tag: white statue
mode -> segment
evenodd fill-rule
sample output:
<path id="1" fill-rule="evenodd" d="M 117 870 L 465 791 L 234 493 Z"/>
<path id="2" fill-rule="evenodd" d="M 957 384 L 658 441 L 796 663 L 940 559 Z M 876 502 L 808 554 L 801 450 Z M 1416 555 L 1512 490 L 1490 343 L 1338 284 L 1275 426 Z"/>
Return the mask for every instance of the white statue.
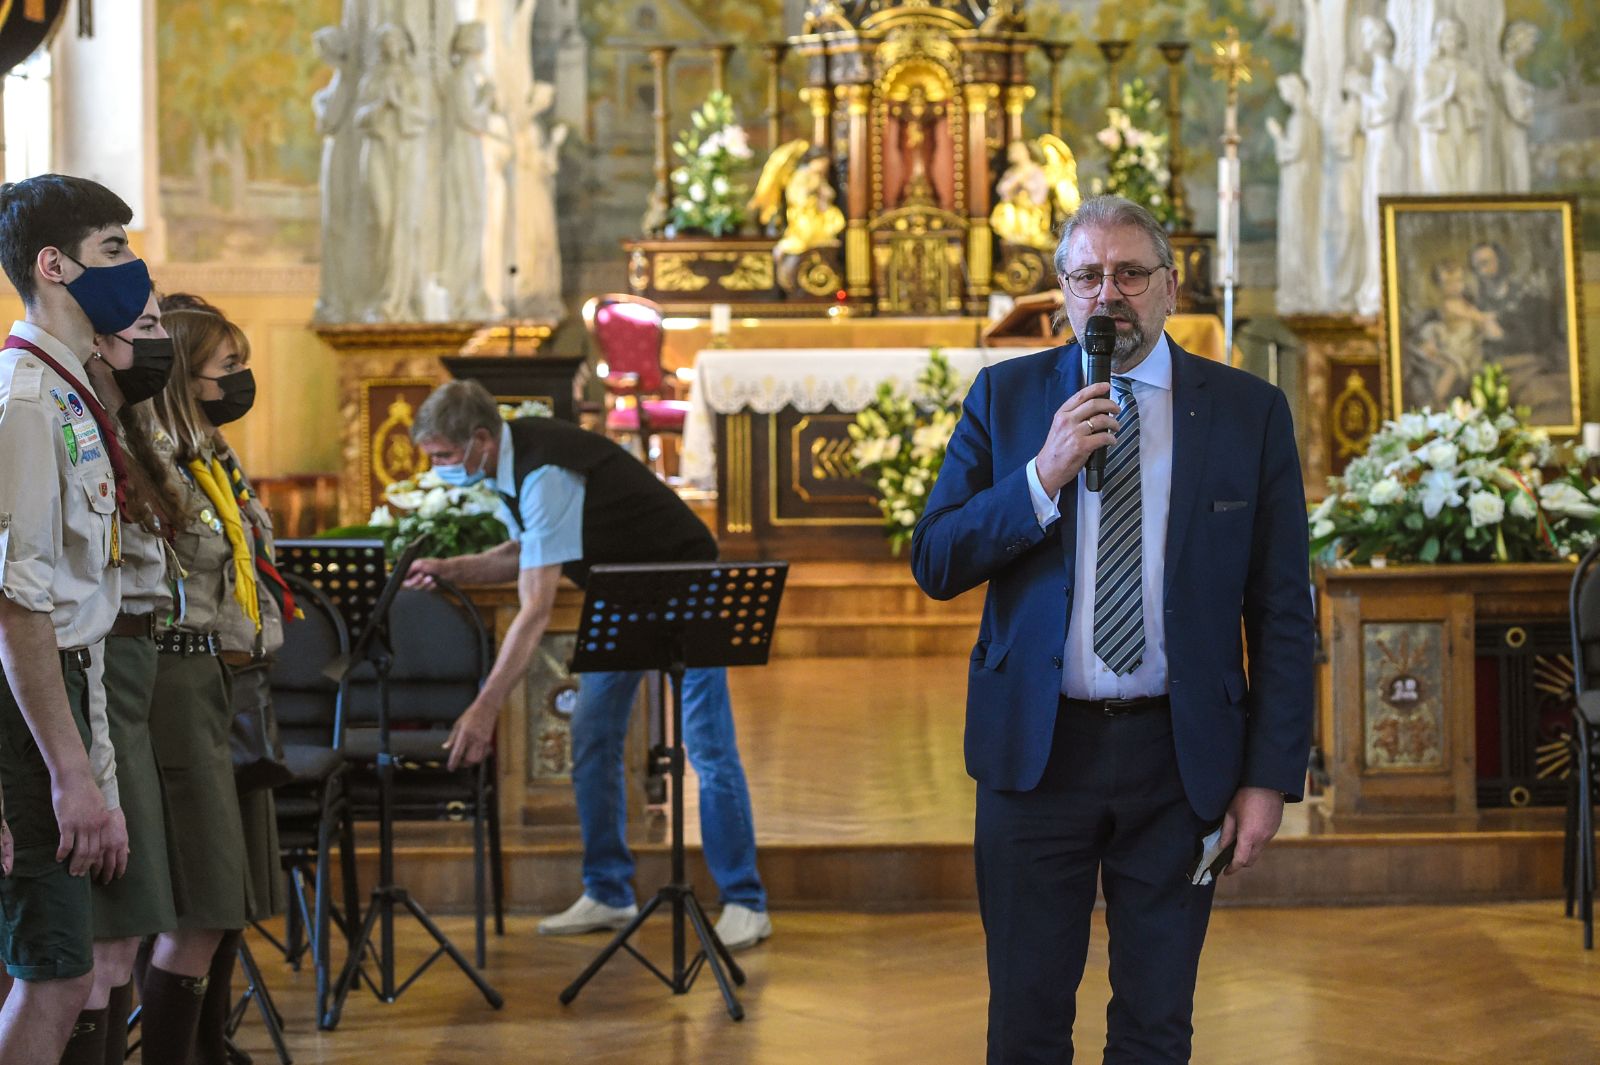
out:
<path id="1" fill-rule="evenodd" d="M 372 220 L 374 241 L 369 256 L 376 273 L 373 297 L 363 317 L 370 321 L 416 321 L 421 274 L 417 242 L 422 136 L 427 130 L 427 118 L 413 67 L 415 49 L 407 32 L 391 22 L 376 30 L 377 53 L 373 65 L 362 76 L 354 125 L 361 131 L 360 174 Z"/>
<path id="2" fill-rule="evenodd" d="M 1483 187 L 1483 153 L 1481 133 L 1487 113 L 1486 85 L 1483 76 L 1463 55 L 1466 42 L 1465 26 L 1454 16 L 1443 16 L 1434 25 L 1434 54 L 1421 72 L 1413 117 L 1418 129 L 1418 159 L 1421 191 L 1432 194 L 1480 191 Z"/>
<path id="3" fill-rule="evenodd" d="M 1382 19 L 1367 17 L 1360 21 L 1361 44 L 1373 61 L 1369 78 L 1354 70 L 1347 72 L 1347 88 L 1360 99 L 1362 128 L 1365 140 L 1364 172 L 1360 202 L 1364 247 L 1364 264 L 1356 304 L 1361 315 L 1376 315 L 1381 309 L 1381 285 L 1379 196 L 1404 193 L 1406 187 L 1407 163 L 1402 129 L 1406 76 L 1392 62 L 1395 44 L 1394 31 Z"/>
<path id="4" fill-rule="evenodd" d="M 556 180 L 560 164 L 559 153 L 569 129 L 560 123 L 551 128 L 548 139 L 539 118 L 549 110 L 554 101 L 554 86 L 540 81 L 534 88 L 534 121 L 527 126 L 524 137 L 517 143 L 514 161 L 515 193 L 512 258 L 517 267 L 512 304 L 507 311 L 515 316 L 542 319 L 560 318 L 563 314 L 560 247 L 556 208 Z"/>
<path id="5" fill-rule="evenodd" d="M 1504 166 L 1504 191 L 1515 193 L 1528 192 L 1531 187 L 1528 133 L 1533 117 L 1536 87 L 1520 75 L 1516 66 L 1531 54 L 1539 39 L 1539 30 L 1531 23 L 1519 21 L 1508 27 L 1503 35 L 1500 86 L 1505 121 L 1502 126 L 1500 155 Z"/>
<path id="6" fill-rule="evenodd" d="M 323 61 L 334 69 L 328 84 L 311 98 L 316 129 L 323 139 L 320 176 L 322 253 L 320 293 L 314 316 L 319 321 L 345 321 L 356 312 L 363 299 L 367 270 L 359 255 L 359 221 L 351 210 L 359 166 L 359 142 L 350 124 L 356 100 L 358 50 L 342 26 L 326 26 L 313 33 L 313 44 Z"/>
<path id="7" fill-rule="evenodd" d="M 1362 107 L 1360 98 L 1346 93 L 1330 118 L 1330 125 L 1325 139 L 1322 210 L 1320 219 L 1323 287 L 1323 308 L 1330 312 L 1347 313 L 1355 309 L 1358 290 L 1362 279 L 1365 234 L 1361 225 L 1363 183 L 1361 129 Z"/>
<path id="8" fill-rule="evenodd" d="M 491 133 L 493 104 L 492 89 L 484 75 L 482 59 L 487 43 L 486 25 L 478 20 L 459 24 L 451 44 L 452 73 L 445 86 L 446 117 L 442 176 L 441 256 L 439 280 L 449 295 L 451 317 L 470 320 L 488 317 L 491 309 L 484 282 L 485 214 L 486 180 L 483 139 Z"/>
<path id="9" fill-rule="evenodd" d="M 1277 311 L 1282 315 L 1318 310 L 1319 282 L 1316 263 L 1306 252 L 1315 246 L 1313 237 L 1317 233 L 1316 136 L 1304 80 L 1292 72 L 1277 78 L 1278 93 L 1291 109 L 1286 126 L 1269 117 L 1266 127 L 1275 144 L 1275 154 L 1279 167 Z"/>

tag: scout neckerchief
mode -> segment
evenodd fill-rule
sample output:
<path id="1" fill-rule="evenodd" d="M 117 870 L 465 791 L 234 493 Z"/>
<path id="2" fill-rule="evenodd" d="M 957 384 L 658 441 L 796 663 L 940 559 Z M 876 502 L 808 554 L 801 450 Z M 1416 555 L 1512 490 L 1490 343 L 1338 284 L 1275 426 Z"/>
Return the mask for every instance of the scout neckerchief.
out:
<path id="1" fill-rule="evenodd" d="M 282 601 L 282 612 L 285 620 L 304 618 L 303 612 L 297 607 L 292 591 L 276 566 L 260 526 L 252 519 L 250 524 L 254 540 L 255 565 L 260 574 L 278 589 L 278 594 Z M 246 513 L 245 508 L 255 496 L 231 453 L 224 461 L 243 517 Z"/>
<path id="2" fill-rule="evenodd" d="M 235 572 L 234 596 L 245 615 L 254 625 L 257 632 L 261 630 L 260 608 L 257 596 L 254 556 L 244 532 L 243 521 L 238 502 L 229 487 L 229 478 L 221 462 L 213 456 L 209 463 L 197 458 L 187 465 L 197 484 L 212 504 L 232 549 Z"/>
<path id="3" fill-rule="evenodd" d="M 38 346 L 18 336 L 9 335 L 3 345 L 3 349 L 24 349 L 39 358 L 81 396 L 99 430 L 114 476 L 114 487 L 118 513 L 122 520 L 131 520 L 126 512 L 125 486 L 127 479 L 127 469 L 120 443 L 109 415 L 91 391 L 73 374 Z M 111 562 L 113 566 L 121 566 L 120 528 L 115 517 L 112 523 L 111 550 Z"/>

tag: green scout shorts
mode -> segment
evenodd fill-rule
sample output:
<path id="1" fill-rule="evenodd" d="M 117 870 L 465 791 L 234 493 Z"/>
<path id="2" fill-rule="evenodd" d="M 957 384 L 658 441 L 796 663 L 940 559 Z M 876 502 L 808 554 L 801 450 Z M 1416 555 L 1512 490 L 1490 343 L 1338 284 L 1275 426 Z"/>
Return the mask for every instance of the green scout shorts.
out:
<path id="1" fill-rule="evenodd" d="M 3 789 L 5 816 L 15 842 L 15 862 L 10 876 L 0 877 L 0 959 L 12 977 L 27 981 L 70 979 L 89 973 L 93 969 L 91 888 L 89 877 L 72 877 L 65 862 L 55 860 L 60 836 L 53 809 L 51 777 L 8 683 L 0 687 L 0 785 Z M 87 678 L 83 670 L 68 667 L 63 659 L 63 673 L 69 704 L 86 750 L 89 744 Z"/>

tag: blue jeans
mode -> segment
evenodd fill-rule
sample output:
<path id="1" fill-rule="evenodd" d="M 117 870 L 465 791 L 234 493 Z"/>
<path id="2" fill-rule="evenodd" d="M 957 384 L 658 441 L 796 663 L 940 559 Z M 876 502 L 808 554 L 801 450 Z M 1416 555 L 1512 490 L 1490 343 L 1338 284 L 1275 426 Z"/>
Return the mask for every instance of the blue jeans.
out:
<path id="1" fill-rule="evenodd" d="M 636 692 L 644 672 L 584 673 L 572 719 L 573 779 L 584 849 L 583 878 L 585 894 L 608 906 L 625 907 L 635 903 L 632 885 L 635 863 L 625 839 L 627 811 L 623 766 L 625 742 Z M 766 910 L 766 895 L 756 868 L 756 850 L 748 788 L 738 753 L 725 669 L 688 669 L 684 681 L 684 745 L 699 782 L 700 823 L 704 858 L 726 904 L 739 904 L 760 912 Z"/>

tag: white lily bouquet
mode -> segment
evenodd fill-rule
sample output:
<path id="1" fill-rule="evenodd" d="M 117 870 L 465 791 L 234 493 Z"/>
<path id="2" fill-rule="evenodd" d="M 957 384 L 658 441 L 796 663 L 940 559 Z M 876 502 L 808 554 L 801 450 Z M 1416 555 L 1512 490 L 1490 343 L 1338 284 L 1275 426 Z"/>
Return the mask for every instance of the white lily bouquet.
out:
<path id="1" fill-rule="evenodd" d="M 891 549 L 896 556 L 909 541 L 926 505 L 927 496 L 939 474 L 949 440 L 960 417 L 961 402 L 968 385 L 956 377 L 947 358 L 935 348 L 911 395 L 900 394 L 891 383 L 880 383 L 874 400 L 856 415 L 855 422 L 847 429 L 853 442 L 851 457 L 856 471 L 873 482 Z"/>
<path id="2" fill-rule="evenodd" d="M 691 113 L 691 127 L 683 132 L 671 147 L 679 161 L 670 174 L 672 193 L 671 218 L 678 233 L 705 232 L 715 237 L 736 233 L 744 223 L 747 188 L 737 180 L 737 173 L 753 156 L 746 132 L 736 121 L 731 100 L 724 92 L 712 92 L 702 107 Z"/>
<path id="3" fill-rule="evenodd" d="M 434 557 L 451 557 L 484 551 L 506 541 L 507 528 L 494 516 L 502 501 L 495 488 L 487 480 L 465 488 L 448 485 L 430 469 L 415 477 L 386 485 L 384 496 L 387 502 L 374 509 L 366 525 L 372 532 L 385 539 L 391 562 L 406 544 L 424 535 L 431 539 L 427 554 Z M 517 405 L 501 404 L 498 411 L 504 420 L 528 417 L 551 417 L 550 405 L 536 400 L 526 400 Z"/>
<path id="4" fill-rule="evenodd" d="M 484 551 L 505 541 L 508 535 L 505 525 L 494 515 L 501 501 L 495 490 L 486 482 L 466 487 L 447 486 L 431 469 L 415 477 L 388 485 L 385 490 L 386 503 L 373 510 L 368 522 L 387 542 L 387 551 L 392 561 L 408 543 L 426 535 L 430 541 L 425 553 L 432 557 L 451 557 Z"/>
<path id="5" fill-rule="evenodd" d="M 1546 433 L 1526 426 L 1526 408 L 1511 408 L 1501 368 L 1490 365 L 1472 382 L 1471 399 L 1457 398 L 1446 411 L 1415 410 L 1385 423 L 1370 442 L 1367 453 L 1351 462 L 1341 477 L 1330 478 L 1330 495 L 1310 514 L 1312 556 L 1334 563 L 1417 562 L 1552 561 L 1581 555 L 1600 535 L 1600 483 L 1586 472 L 1593 453 L 1580 446 L 1553 444 Z"/>

